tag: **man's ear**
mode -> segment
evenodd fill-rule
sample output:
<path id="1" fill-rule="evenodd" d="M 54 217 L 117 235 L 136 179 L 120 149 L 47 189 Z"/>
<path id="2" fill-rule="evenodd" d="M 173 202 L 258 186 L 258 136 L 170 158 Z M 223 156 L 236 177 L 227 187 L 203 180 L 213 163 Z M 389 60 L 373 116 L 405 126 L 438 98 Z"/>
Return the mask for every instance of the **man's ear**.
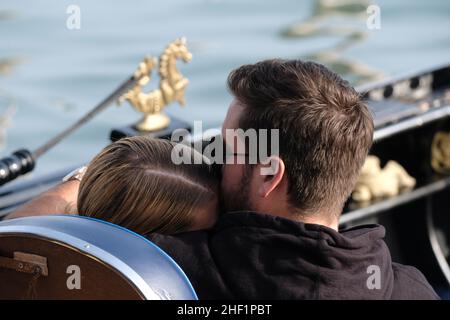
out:
<path id="1" fill-rule="evenodd" d="M 285 171 L 285 166 L 284 162 L 280 157 L 276 156 L 272 156 L 267 159 L 266 164 L 262 164 L 258 166 L 260 170 L 255 170 L 255 174 L 259 175 L 259 182 L 258 195 L 264 198 L 268 196 L 271 192 L 281 184 Z"/>

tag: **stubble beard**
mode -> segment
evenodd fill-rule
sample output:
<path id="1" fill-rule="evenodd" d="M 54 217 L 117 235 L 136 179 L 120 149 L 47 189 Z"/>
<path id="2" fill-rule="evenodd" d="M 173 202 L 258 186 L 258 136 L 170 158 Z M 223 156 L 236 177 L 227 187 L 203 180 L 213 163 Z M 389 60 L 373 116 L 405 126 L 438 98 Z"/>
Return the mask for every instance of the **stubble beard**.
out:
<path id="1" fill-rule="evenodd" d="M 227 213 L 241 211 L 254 211 L 249 196 L 250 178 L 251 168 L 245 168 L 244 173 L 238 186 L 238 187 L 232 190 L 221 190 L 220 195 L 220 205 L 223 213 Z"/>

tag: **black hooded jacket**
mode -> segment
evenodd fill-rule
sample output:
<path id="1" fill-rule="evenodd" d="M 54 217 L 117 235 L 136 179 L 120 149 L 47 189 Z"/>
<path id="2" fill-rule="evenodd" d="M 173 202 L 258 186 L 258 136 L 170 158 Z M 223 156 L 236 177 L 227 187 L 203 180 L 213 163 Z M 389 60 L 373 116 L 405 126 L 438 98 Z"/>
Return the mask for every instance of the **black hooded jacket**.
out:
<path id="1" fill-rule="evenodd" d="M 278 217 L 255 213 L 242 212 L 223 214 L 213 230 L 189 232 L 172 236 L 152 235 L 150 239 L 168 253 L 183 269 L 192 283 L 200 299 L 439 299 L 420 271 L 412 267 L 393 263 L 388 249 L 384 241 L 385 229 L 378 225 L 366 225 L 339 232 L 324 226 L 300 223 Z"/>

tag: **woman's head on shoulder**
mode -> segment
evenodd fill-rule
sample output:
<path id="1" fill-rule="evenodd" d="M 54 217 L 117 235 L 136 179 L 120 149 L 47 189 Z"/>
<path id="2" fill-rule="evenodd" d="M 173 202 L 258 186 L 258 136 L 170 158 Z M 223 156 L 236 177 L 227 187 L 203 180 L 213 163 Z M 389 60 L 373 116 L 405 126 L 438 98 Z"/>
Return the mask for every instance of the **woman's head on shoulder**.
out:
<path id="1" fill-rule="evenodd" d="M 145 136 L 136 136 L 122 139 L 107 146 L 92 160 L 80 184 L 77 207 L 79 214 L 108 221 L 122 226 L 143 235 L 154 233 L 172 234 L 182 232 L 211 228 L 217 219 L 219 210 L 218 191 L 219 182 L 206 158 L 192 148 L 161 139 L 156 139 Z M 181 148 L 183 157 L 192 159 L 201 157 L 201 161 L 194 161 L 190 164 L 185 161 L 179 165 L 174 162 L 172 156 L 173 152 L 180 152 Z"/>

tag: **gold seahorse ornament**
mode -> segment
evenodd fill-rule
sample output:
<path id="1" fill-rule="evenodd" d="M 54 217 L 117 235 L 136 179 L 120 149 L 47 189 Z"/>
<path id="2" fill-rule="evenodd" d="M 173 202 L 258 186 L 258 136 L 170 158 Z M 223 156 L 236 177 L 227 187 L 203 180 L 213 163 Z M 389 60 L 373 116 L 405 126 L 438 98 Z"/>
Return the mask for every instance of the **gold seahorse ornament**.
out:
<path id="1" fill-rule="evenodd" d="M 139 131 L 156 131 L 167 127 L 170 122 L 170 118 L 162 112 L 169 103 L 176 102 L 183 106 L 185 102 L 184 94 L 189 80 L 183 76 L 176 66 L 176 61 L 180 59 L 185 62 L 189 62 L 193 58 L 187 47 L 185 38 L 180 38 L 169 44 L 159 58 L 159 73 L 160 79 L 159 88 L 153 90 L 147 93 L 143 92 L 143 87 L 149 83 L 151 79 L 151 73 L 158 63 L 157 59 L 153 57 L 147 57 L 140 64 L 135 73 L 135 77 L 140 78 L 136 86 L 120 97 L 118 101 L 120 103 L 126 100 L 138 111 L 145 115 L 135 126 Z"/>

